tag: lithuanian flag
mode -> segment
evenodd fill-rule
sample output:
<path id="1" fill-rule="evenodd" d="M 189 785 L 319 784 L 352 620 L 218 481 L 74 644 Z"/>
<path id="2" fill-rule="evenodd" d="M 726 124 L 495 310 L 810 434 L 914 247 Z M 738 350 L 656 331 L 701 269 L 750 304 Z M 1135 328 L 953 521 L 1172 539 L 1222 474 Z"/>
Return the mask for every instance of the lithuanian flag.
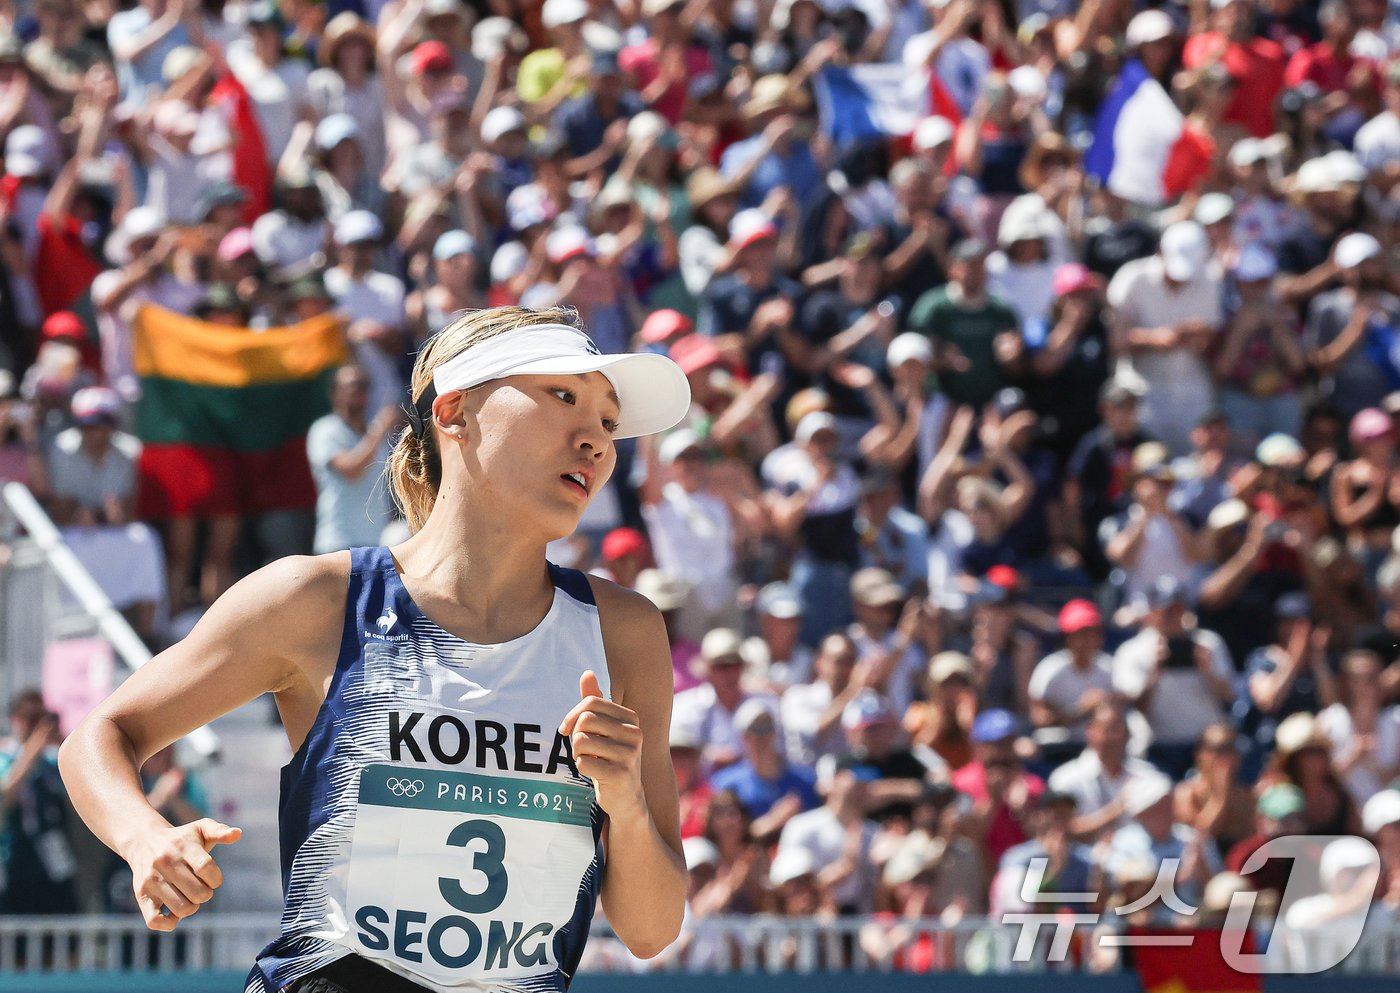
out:
<path id="1" fill-rule="evenodd" d="M 350 355 L 338 319 L 329 313 L 293 326 L 258 331 L 208 323 L 150 305 L 140 308 L 134 324 L 133 358 L 143 391 L 137 407 L 136 428 L 143 445 L 140 467 L 142 516 L 155 519 L 185 516 L 205 517 L 313 507 L 316 495 L 305 452 L 305 434 L 313 421 L 328 412 L 331 373 Z"/>

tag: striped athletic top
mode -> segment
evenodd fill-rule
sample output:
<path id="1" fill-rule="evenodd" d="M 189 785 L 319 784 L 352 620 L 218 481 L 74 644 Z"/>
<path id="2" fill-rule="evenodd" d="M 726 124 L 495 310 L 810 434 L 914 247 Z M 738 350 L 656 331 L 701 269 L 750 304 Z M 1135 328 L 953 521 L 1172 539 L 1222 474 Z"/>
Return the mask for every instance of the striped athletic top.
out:
<path id="1" fill-rule="evenodd" d="M 280 810 L 281 861 L 285 902 L 279 936 L 261 952 L 247 982 L 246 993 L 272 993 L 352 952 L 434 991 L 560 991 L 566 989 L 583 951 L 603 876 L 602 814 L 590 783 L 573 765 L 569 742 L 556 728 L 578 699 L 579 676 L 591 668 L 606 695 L 610 689 L 597 607 L 584 574 L 549 565 L 555 588 L 552 606 L 538 627 L 520 638 L 497 645 L 472 644 L 445 632 L 421 612 L 403 587 L 388 548 L 353 549 L 342 642 L 326 699 L 305 741 L 282 772 Z"/>

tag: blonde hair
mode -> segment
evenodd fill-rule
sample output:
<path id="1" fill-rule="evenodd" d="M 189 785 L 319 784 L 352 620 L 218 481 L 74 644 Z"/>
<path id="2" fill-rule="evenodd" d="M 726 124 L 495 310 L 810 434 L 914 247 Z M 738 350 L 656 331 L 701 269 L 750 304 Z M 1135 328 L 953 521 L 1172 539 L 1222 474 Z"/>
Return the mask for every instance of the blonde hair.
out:
<path id="1" fill-rule="evenodd" d="M 437 367 L 479 343 L 520 328 L 543 324 L 563 324 L 578 326 L 578 314 L 570 308 L 560 307 L 538 310 L 508 306 L 462 312 L 427 341 L 417 356 L 410 381 L 410 403 L 417 403 L 431 384 Z M 388 458 L 385 470 L 393 500 L 405 518 L 411 533 L 421 530 L 433 508 L 441 481 L 441 460 L 434 429 L 426 423 L 421 437 L 416 437 L 411 426 L 402 429 Z"/>

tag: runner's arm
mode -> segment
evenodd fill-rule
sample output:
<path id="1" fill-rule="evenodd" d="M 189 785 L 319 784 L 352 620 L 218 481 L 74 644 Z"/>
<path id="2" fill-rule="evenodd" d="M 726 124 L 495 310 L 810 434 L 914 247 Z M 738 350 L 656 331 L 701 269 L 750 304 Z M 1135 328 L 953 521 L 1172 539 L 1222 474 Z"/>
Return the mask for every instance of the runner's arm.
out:
<path id="1" fill-rule="evenodd" d="M 142 899 L 142 909 L 152 929 L 171 930 L 179 918 L 193 914 L 222 879 L 206 852 L 213 843 L 237 841 L 237 831 L 208 819 L 175 828 L 148 803 L 138 770 L 151 755 L 182 736 L 266 692 L 313 695 L 315 690 L 300 663 L 338 641 L 346 573 L 344 556 L 318 558 L 298 557 L 280 560 L 239 582 L 214 604 L 187 638 L 155 657 L 125 681 L 70 734 L 59 752 L 60 769 L 75 809 L 100 840 L 132 865 L 140 895 L 144 877 L 156 873 L 164 885 L 154 903 Z M 162 917 L 158 911 L 163 902 L 174 916 Z"/>
<path id="2" fill-rule="evenodd" d="M 614 701 L 634 712 L 641 735 L 640 782 L 643 795 L 635 809 L 611 811 L 605 830 L 608 857 L 602 887 L 602 903 L 614 930 L 633 953 L 646 959 L 656 956 L 677 937 L 683 920 L 687 877 L 682 853 L 675 775 L 670 761 L 669 732 L 672 698 L 671 662 L 665 630 L 658 610 L 638 595 L 603 581 L 593 581 L 603 615 L 603 632 Z"/>

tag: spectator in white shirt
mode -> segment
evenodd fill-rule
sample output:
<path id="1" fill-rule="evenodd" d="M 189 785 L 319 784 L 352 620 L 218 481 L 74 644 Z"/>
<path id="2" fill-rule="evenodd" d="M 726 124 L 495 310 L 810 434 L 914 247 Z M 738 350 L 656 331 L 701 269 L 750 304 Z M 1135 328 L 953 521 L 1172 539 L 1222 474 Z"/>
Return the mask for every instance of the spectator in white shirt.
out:
<path id="1" fill-rule="evenodd" d="M 1191 579 L 1197 557 L 1196 538 L 1188 523 L 1168 502 L 1176 475 L 1163 460 L 1166 451 L 1157 443 L 1145 443 L 1135 450 L 1133 460 L 1137 477 L 1132 484 L 1133 501 L 1124 515 L 1104 523 L 1099 532 L 1106 558 L 1126 573 L 1122 592 L 1130 601 L 1146 594 L 1160 579 L 1171 578 L 1184 585 Z"/>
<path id="2" fill-rule="evenodd" d="M 135 438 L 116 429 L 122 402 L 114 390 L 101 386 L 81 389 L 74 394 L 71 409 L 76 426 L 59 433 L 48 455 L 47 480 L 53 519 L 62 527 L 65 541 L 118 609 L 131 610 L 137 632 L 149 639 L 154 633 L 158 606 L 165 596 L 164 560 L 159 539 L 146 524 L 133 521 L 140 442 Z"/>
<path id="3" fill-rule="evenodd" d="M 1357 805 L 1361 806 L 1400 775 L 1400 708 L 1385 705 L 1386 694 L 1381 681 L 1382 666 L 1379 658 L 1373 651 L 1357 650 L 1349 653 L 1342 662 L 1340 701 L 1325 708 L 1317 715 L 1317 724 L 1332 743 L 1332 758 L 1338 772 Z"/>
<path id="4" fill-rule="evenodd" d="M 733 524 L 728 506 L 722 498 L 710 492 L 708 455 L 711 448 L 695 432 L 683 427 L 669 434 L 656 449 L 649 445 L 646 479 L 641 489 L 641 500 L 657 563 L 664 572 L 691 585 L 693 596 L 684 618 L 684 628 L 694 634 L 737 621 L 735 597 L 737 589 L 734 573 Z"/>
<path id="5" fill-rule="evenodd" d="M 1097 607 L 1089 600 L 1075 599 L 1065 604 L 1058 616 L 1058 624 L 1065 641 L 1065 648 L 1045 657 L 1033 671 L 1029 685 L 1030 710 L 1032 721 L 1037 728 L 1062 728 L 1069 732 L 1069 744 L 1082 747 L 1090 716 L 1098 706 L 1113 696 L 1111 657 L 1103 652 L 1102 619 Z"/>
<path id="6" fill-rule="evenodd" d="M 870 853 L 878 829 L 876 824 L 865 817 L 866 786 L 851 769 L 834 773 L 828 788 L 824 805 L 816 809 L 795 815 L 784 826 L 778 845 L 778 853 L 801 851 L 807 853 L 819 870 L 823 883 L 832 887 L 839 908 L 846 913 L 869 913 L 875 888 L 874 868 Z"/>
<path id="7" fill-rule="evenodd" d="M 868 567 L 857 571 L 850 581 L 851 597 L 855 620 L 847 630 L 859 652 L 860 660 L 871 667 L 869 685 L 880 693 L 896 714 L 903 715 L 913 700 L 915 681 L 922 678 L 928 657 L 916 640 L 922 616 L 922 599 L 917 598 L 906 603 L 907 593 L 886 569 Z"/>
<path id="8" fill-rule="evenodd" d="M 316 525 L 313 549 L 317 555 L 354 547 L 377 545 L 390 511 L 388 492 L 381 471 L 388 452 L 385 439 L 400 422 L 399 408 L 384 407 L 370 419 L 368 407 L 369 377 L 362 368 L 351 365 L 336 370 L 331 393 L 332 412 L 314 422 L 307 432 L 307 453 L 317 490 Z"/>
<path id="9" fill-rule="evenodd" d="M 813 664 L 814 680 L 796 683 L 783 692 L 781 707 L 782 723 L 787 736 L 787 753 L 793 760 L 806 765 L 814 765 L 825 756 L 839 757 L 846 751 L 846 740 L 840 723 L 843 709 L 864 687 L 864 681 L 852 679 L 857 667 L 857 650 L 845 633 L 835 632 L 823 639 Z"/>
<path id="10" fill-rule="evenodd" d="M 1187 626 L 1186 588 L 1172 577 L 1162 577 L 1148 593 L 1142 631 L 1119 647 L 1113 660 L 1114 687 L 1146 715 L 1154 738 L 1147 757 L 1169 774 L 1179 779 L 1192 764 L 1195 745 L 1206 728 L 1225 719 L 1227 708 L 1234 702 L 1234 668 L 1222 639 L 1213 632 Z"/>
<path id="11" fill-rule="evenodd" d="M 731 764 L 742 758 L 742 738 L 734 722 L 735 713 L 746 700 L 756 698 L 771 701 L 776 712 L 778 702 L 769 695 L 748 693 L 742 686 L 745 662 L 740 653 L 742 638 L 733 629 L 717 628 L 705 634 L 696 665 L 706 682 L 676 695 L 673 710 L 673 724 L 684 731 L 691 739 L 701 743 L 702 762 L 709 771 Z"/>
<path id="12" fill-rule="evenodd" d="M 766 678 L 773 687 L 795 686 L 809 682 L 813 675 L 813 650 L 799 641 L 803 623 L 803 606 L 797 593 L 787 582 L 772 582 L 761 588 L 755 601 L 757 633 L 749 642 L 757 642 L 767 663 Z"/>
<path id="13" fill-rule="evenodd" d="M 1143 428 L 1167 444 L 1173 456 L 1190 452 L 1189 431 L 1211 407 L 1214 387 L 1206 356 L 1213 345 L 1223 319 L 1220 276 L 1211 262 L 1209 243 L 1204 229 L 1194 221 L 1183 221 L 1170 225 L 1163 233 L 1157 255 L 1125 263 L 1107 287 L 1115 352 L 1148 384 L 1142 412 Z"/>
<path id="14" fill-rule="evenodd" d="M 1077 800 L 1077 814 L 1071 827 L 1076 837 L 1095 838 L 1106 829 L 1121 827 L 1126 821 L 1123 799 L 1125 788 L 1130 781 L 1160 776 L 1152 764 L 1128 754 L 1130 734 L 1125 709 L 1120 702 L 1107 698 L 1094 707 L 1085 734 L 1087 746 L 1079 756 L 1056 769 L 1049 777 L 1048 786 L 1051 791 L 1069 794 Z"/>
<path id="15" fill-rule="evenodd" d="M 397 406 L 405 388 L 397 363 L 405 347 L 405 288 L 399 277 L 373 270 L 372 264 L 384 231 L 379 218 L 367 211 L 357 210 L 345 214 L 335 226 L 334 235 L 339 263 L 325 273 L 325 284 L 338 312 L 348 323 L 347 333 L 359 363 L 370 375 L 369 409 L 376 413 L 386 407 Z"/>
<path id="16" fill-rule="evenodd" d="M 229 66 L 251 99 L 264 139 L 269 165 L 274 164 L 291 139 L 293 129 L 298 120 L 311 115 L 307 82 L 311 72 L 310 68 L 303 60 L 285 57 L 283 47 L 283 19 L 277 5 L 266 0 L 260 0 L 248 8 L 248 39 L 231 44 L 227 55 Z"/>

